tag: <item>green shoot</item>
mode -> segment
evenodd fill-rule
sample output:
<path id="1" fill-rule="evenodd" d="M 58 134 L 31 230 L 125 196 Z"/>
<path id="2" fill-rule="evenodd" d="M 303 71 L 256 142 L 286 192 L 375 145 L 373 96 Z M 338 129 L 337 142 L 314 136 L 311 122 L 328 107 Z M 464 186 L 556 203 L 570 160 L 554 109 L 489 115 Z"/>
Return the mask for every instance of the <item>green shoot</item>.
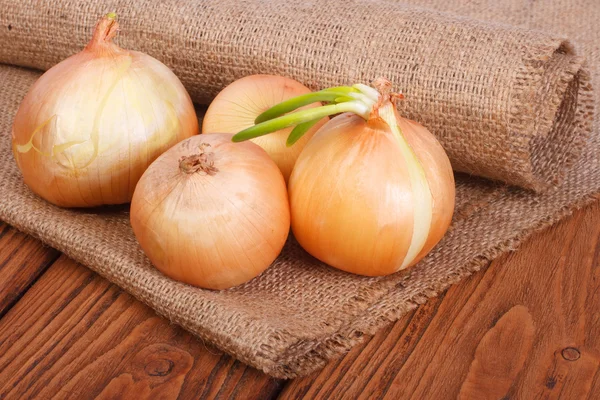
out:
<path id="1" fill-rule="evenodd" d="M 298 111 L 294 113 L 285 115 L 257 124 L 242 131 L 233 136 L 232 141 L 239 142 L 262 136 L 288 127 L 328 116 L 345 112 L 353 112 L 362 116 L 367 111 L 367 107 L 363 104 L 356 101 L 351 101 L 338 104 L 334 104 Z"/>
<path id="2" fill-rule="evenodd" d="M 291 126 L 296 126 L 290 134 L 286 142 L 287 147 L 295 143 L 323 117 L 346 112 L 352 112 L 368 120 L 372 109 L 379 99 L 379 91 L 366 85 L 358 84 L 351 87 L 347 86 L 334 87 L 316 92 L 298 96 L 280 103 L 260 114 L 255 120 L 255 125 L 244 130 L 233 136 L 232 141 L 239 142 L 259 137 Z M 325 102 L 330 104 L 298 111 L 302 107 L 318 102 Z"/>
<path id="3" fill-rule="evenodd" d="M 286 141 L 286 147 L 290 147 L 294 144 L 307 132 L 322 119 L 317 118 L 313 120 L 302 123 L 296 126 L 292 131 L 288 137 Z"/>

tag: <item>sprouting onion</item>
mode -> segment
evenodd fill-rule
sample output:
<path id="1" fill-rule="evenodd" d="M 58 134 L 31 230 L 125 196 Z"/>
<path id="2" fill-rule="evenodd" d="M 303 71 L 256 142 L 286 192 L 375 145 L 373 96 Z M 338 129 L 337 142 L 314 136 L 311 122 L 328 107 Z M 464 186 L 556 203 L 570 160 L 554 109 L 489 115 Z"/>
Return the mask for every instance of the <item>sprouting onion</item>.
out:
<path id="1" fill-rule="evenodd" d="M 451 221 L 455 199 L 454 177 L 448 157 L 435 137 L 424 127 L 399 115 L 394 103 L 403 96 L 391 92 L 391 82 L 381 78 L 371 87 L 359 83 L 350 87 L 335 87 L 285 101 L 267 110 L 256 118 L 255 125 L 236 134 L 231 140 L 244 141 L 295 125 L 287 140 L 287 144 L 291 145 L 302 136 L 306 126 L 326 116 L 340 114 L 320 128 L 299 156 L 288 183 L 293 233 L 304 249 L 317 258 L 337 268 L 358 274 L 373 276 L 390 274 L 415 264 L 426 255 L 445 234 Z M 324 106 L 298 111 L 293 110 L 316 101 L 327 102 Z"/>

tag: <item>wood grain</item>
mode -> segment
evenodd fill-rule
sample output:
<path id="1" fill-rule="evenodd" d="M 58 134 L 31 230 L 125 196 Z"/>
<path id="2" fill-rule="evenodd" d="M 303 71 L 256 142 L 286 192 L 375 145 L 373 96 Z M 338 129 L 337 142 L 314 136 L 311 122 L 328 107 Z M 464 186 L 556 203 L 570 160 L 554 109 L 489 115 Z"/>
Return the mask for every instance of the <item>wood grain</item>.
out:
<path id="1" fill-rule="evenodd" d="M 460 390 L 459 399 L 500 399 L 508 392 L 515 379 L 521 371 L 531 350 L 535 332 L 533 321 L 528 309 L 521 305 L 517 305 L 504 314 L 492 328 L 486 333 L 477 347 L 474 359 L 470 366 L 468 374 Z"/>
<path id="2" fill-rule="evenodd" d="M 309 377 L 288 382 L 281 393 L 281 398 L 409 398 L 518 399 L 525 398 L 600 399 L 600 204 L 596 204 L 562 223 L 537 235 L 513 254 L 498 259 L 486 270 L 474 275 L 418 308 L 354 349 L 344 357 L 333 361 L 322 371 Z M 59 253 L 4 225 L 0 225 L 0 300 L 6 315 L 0 319 L 0 398 L 94 398 L 101 399 L 274 398 L 284 384 L 223 354 L 161 318 L 129 295 L 89 270 L 62 256 L 37 278 Z"/>
<path id="3" fill-rule="evenodd" d="M 47 398 L 149 399 L 268 398 L 275 396 L 281 386 L 280 382 L 225 355 L 160 317 L 128 294 L 91 271 L 62 255 L 0 321 L 0 399 Z"/>
<path id="4" fill-rule="evenodd" d="M 15 229 L 1 222 L 0 223 L 0 319 L 10 308 L 52 262 L 58 258 L 60 253 L 55 250 L 45 246 L 40 242 L 32 237 L 19 232 Z"/>
<path id="5" fill-rule="evenodd" d="M 537 399 L 599 399 L 600 393 L 600 204 L 596 203 L 565 221 L 536 235 L 516 252 L 497 259 L 486 269 L 452 287 L 440 298 L 431 300 L 390 327 L 378 333 L 367 342 L 340 359 L 332 361 L 324 370 L 311 376 L 288 382 L 281 394 L 281 398 L 339 399 L 343 398 L 438 399 L 456 398 L 475 399 Z"/>

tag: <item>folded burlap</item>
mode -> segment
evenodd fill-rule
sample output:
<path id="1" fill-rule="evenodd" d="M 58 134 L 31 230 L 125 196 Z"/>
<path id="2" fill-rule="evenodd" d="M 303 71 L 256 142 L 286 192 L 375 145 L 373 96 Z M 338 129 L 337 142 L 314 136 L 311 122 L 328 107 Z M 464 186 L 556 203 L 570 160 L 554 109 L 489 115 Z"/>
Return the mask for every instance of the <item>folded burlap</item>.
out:
<path id="1" fill-rule="evenodd" d="M 289 75 L 316 88 L 371 79 L 377 75 L 389 76 L 408 96 L 401 109 L 405 114 L 426 124 L 446 146 L 456 169 L 546 191 L 541 194 L 462 174 L 457 175 L 457 206 L 452 228 L 434 251 L 413 269 L 383 278 L 359 277 L 329 268 L 306 254 L 291 237 L 273 266 L 250 283 L 222 292 L 207 291 L 174 282 L 154 269 L 139 247 L 129 225 L 127 207 L 77 211 L 55 208 L 31 193 L 23 183 L 10 151 L 10 127 L 19 102 L 40 73 L 12 66 L 0 66 L 0 218 L 69 255 L 135 295 L 164 316 L 238 358 L 277 377 L 298 377 L 324 365 L 326 360 L 350 348 L 365 333 L 371 333 L 482 266 L 492 258 L 512 248 L 531 233 L 560 219 L 574 208 L 587 204 L 600 189 L 600 137 L 597 123 L 589 136 L 594 101 L 581 59 L 573 55 L 572 44 L 555 35 L 470 20 L 391 2 L 347 1 L 293 4 L 258 1 L 122 1 L 100 6 L 90 0 L 61 4 L 1 0 L 0 27 L 0 61 L 44 69 L 82 48 L 98 15 L 116 8 L 123 24 L 120 45 L 150 53 L 172 67 L 198 102 L 206 102 L 227 83 L 243 75 L 262 72 Z M 487 4 L 465 6 L 458 0 L 431 0 L 432 5 L 451 8 L 453 4 L 481 19 L 501 18 L 505 22 L 554 31 L 575 38 L 582 54 L 590 54 L 589 66 L 600 66 L 600 27 L 600 5 L 593 0 L 580 1 L 574 6 L 571 0 L 542 1 L 514 0 L 506 10 L 494 0 Z M 600 84 L 600 75 L 593 73 L 592 80 Z M 560 185 L 549 185 L 562 175 Z"/>
<path id="2" fill-rule="evenodd" d="M 314 88 L 361 82 L 368 83 L 382 74 L 407 96 L 400 107 L 404 115 L 422 123 L 436 135 L 446 150 L 455 170 L 494 179 L 540 191 L 556 183 L 581 150 L 589 130 L 585 123 L 588 76 L 569 42 L 561 36 L 487 24 L 399 4 L 365 1 L 311 1 L 296 2 L 256 0 L 164 1 L 160 0 L 78 1 L 63 6 L 55 2 L 28 2 L 15 5 L 13 0 L 0 0 L 0 6 L 11 11 L 0 15 L 0 24 L 11 29 L 0 29 L 0 62 L 45 70 L 68 56 L 80 51 L 90 38 L 96 19 L 109 10 L 118 10 L 122 31 L 117 42 L 124 48 L 143 51 L 165 62 L 181 79 L 195 102 L 206 104 L 227 84 L 244 76 L 257 73 L 273 73 L 292 77 Z"/>

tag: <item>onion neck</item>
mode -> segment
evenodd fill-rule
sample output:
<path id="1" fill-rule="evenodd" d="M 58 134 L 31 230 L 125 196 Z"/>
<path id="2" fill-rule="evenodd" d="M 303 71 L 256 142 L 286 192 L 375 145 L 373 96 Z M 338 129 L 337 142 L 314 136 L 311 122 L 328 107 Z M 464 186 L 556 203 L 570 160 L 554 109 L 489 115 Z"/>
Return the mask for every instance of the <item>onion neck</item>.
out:
<path id="1" fill-rule="evenodd" d="M 117 18 L 116 13 L 112 12 L 105 15 L 96 25 L 92 38 L 85 48 L 84 50 L 102 53 L 126 53 L 126 51 L 122 49 L 111 41 L 116 35 L 118 31 L 119 25 L 116 19 Z"/>
<path id="2" fill-rule="evenodd" d="M 206 152 L 206 148 L 210 147 L 210 144 L 206 143 L 202 143 L 199 148 L 199 153 L 181 157 L 179 161 L 179 167 L 181 172 L 188 175 L 199 173 L 212 176 L 216 174 L 219 170 L 214 165 L 214 152 Z"/>

